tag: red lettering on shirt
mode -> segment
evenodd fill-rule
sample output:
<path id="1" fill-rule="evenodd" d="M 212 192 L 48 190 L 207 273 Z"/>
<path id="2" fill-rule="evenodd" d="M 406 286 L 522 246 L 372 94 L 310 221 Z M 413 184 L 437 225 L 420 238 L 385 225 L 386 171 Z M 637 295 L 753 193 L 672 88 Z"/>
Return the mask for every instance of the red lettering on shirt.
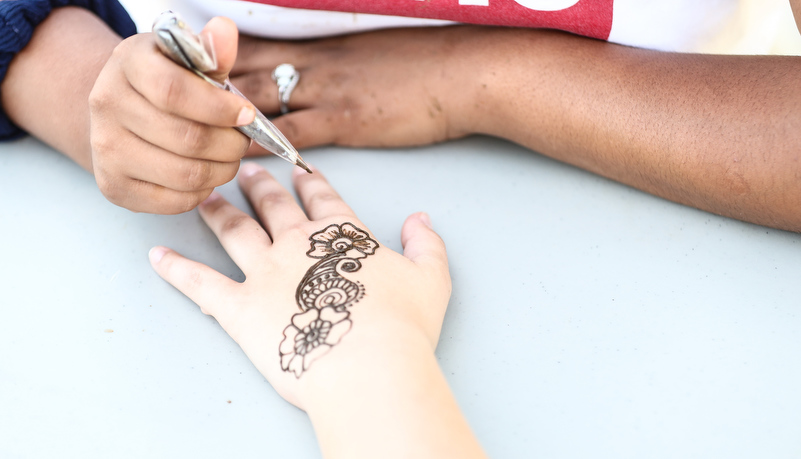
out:
<path id="1" fill-rule="evenodd" d="M 488 5 L 460 5 L 457 0 L 244 0 L 260 3 L 292 8 L 347 12 L 438 19 L 474 24 L 535 28 L 547 28 L 561 30 L 585 36 L 606 40 L 611 30 L 613 13 L 613 0 L 580 0 L 571 7 L 555 11 L 540 11 L 526 7 L 513 0 L 487 0 Z"/>

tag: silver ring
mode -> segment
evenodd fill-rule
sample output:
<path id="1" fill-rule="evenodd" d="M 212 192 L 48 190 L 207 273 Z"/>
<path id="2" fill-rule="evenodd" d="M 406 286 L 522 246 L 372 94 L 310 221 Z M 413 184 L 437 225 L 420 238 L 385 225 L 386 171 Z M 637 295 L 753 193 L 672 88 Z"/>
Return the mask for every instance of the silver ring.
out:
<path id="1" fill-rule="evenodd" d="M 278 94 L 280 110 L 281 114 L 285 114 L 289 112 L 288 104 L 292 92 L 297 85 L 300 78 L 300 74 L 292 64 L 284 63 L 277 66 L 272 73 L 272 78 L 276 83 L 278 87 Z"/>

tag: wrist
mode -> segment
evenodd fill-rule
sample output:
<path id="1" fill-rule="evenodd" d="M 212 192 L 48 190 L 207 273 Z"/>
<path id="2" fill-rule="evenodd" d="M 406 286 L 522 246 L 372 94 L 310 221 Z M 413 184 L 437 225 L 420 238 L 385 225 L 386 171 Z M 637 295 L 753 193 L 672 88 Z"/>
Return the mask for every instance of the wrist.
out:
<path id="1" fill-rule="evenodd" d="M 515 103 L 514 91 L 519 90 L 515 85 L 518 75 L 514 75 L 518 66 L 519 53 L 510 46 L 518 42 L 513 36 L 520 31 L 513 29 L 479 26 L 460 26 L 456 29 L 458 50 L 454 51 L 447 67 L 451 69 L 443 83 L 444 93 L 448 95 L 448 121 L 450 138 L 457 138 L 472 134 L 498 135 L 503 123 L 501 119 L 509 110 L 509 105 Z"/>
<path id="2" fill-rule="evenodd" d="M 481 449 L 460 411 L 440 370 L 429 341 L 422 332 L 396 334 L 394 329 L 384 333 L 378 331 L 373 334 L 378 339 L 351 340 L 347 349 L 343 344 L 339 360 L 331 359 L 314 369 L 319 371 L 305 381 L 304 404 L 313 425 L 324 457 L 349 459 L 374 457 L 397 458 L 483 457 Z"/>
<path id="3" fill-rule="evenodd" d="M 2 85 L 2 103 L 10 119 L 21 128 L 69 156 L 87 170 L 91 169 L 91 149 L 89 141 L 89 120 L 88 97 L 97 76 L 121 38 L 93 13 L 83 8 L 75 7 L 56 8 L 35 30 L 29 43 L 12 61 Z"/>
<path id="4" fill-rule="evenodd" d="M 398 320 L 359 320 L 338 345 L 331 349 L 327 355 L 315 361 L 314 366 L 298 380 L 296 395 L 298 403 L 313 418 L 326 415 L 340 403 L 350 403 L 367 395 L 378 396 L 371 392 L 371 388 L 382 387 L 387 391 L 396 391 L 403 385 L 415 384 L 421 372 L 436 366 L 434 351 L 428 338 L 418 327 Z"/>

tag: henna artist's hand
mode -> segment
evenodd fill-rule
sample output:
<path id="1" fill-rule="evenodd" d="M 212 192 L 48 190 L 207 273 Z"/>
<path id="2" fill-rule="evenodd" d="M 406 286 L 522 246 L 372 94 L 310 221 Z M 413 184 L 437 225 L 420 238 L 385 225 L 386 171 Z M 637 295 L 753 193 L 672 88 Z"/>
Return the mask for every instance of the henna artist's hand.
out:
<path id="1" fill-rule="evenodd" d="M 420 213 L 410 216 L 402 228 L 403 256 L 380 245 L 320 174 L 295 173 L 293 179 L 305 213 L 289 193 L 262 168 L 255 164 L 245 164 L 240 174 L 240 184 L 262 222 L 263 226 L 215 193 L 199 206 L 199 213 L 246 276 L 246 282 L 238 283 L 204 265 L 191 261 L 168 249 L 157 247 L 151 251 L 151 263 L 161 276 L 196 302 L 205 313 L 212 315 L 242 348 L 261 372 L 286 400 L 308 409 L 308 391 L 318 389 L 324 380 L 334 375 L 342 381 L 361 372 L 342 368 L 354 363 L 376 365 L 372 351 L 389 347 L 383 358 L 390 360 L 399 345 L 423 342 L 430 355 L 436 346 L 450 292 L 450 281 L 444 244 L 430 227 L 427 215 Z"/>
<path id="2" fill-rule="evenodd" d="M 278 113 L 277 87 L 271 79 L 271 71 L 280 63 L 292 63 L 300 73 L 300 79 L 290 98 L 289 108 L 293 111 L 273 121 L 297 148 L 328 144 L 348 146 L 415 146 L 448 140 L 468 134 L 462 119 L 477 101 L 463 81 L 478 70 L 465 65 L 465 53 L 470 47 L 471 29 L 464 27 L 434 27 L 386 30 L 319 40 L 298 42 L 280 42 L 241 36 L 238 58 L 231 73 L 233 83 L 265 113 Z M 249 154 L 263 154 L 264 150 L 254 144 Z"/>
<path id="3" fill-rule="evenodd" d="M 210 194 L 213 188 L 233 179 L 250 142 L 248 138 L 231 127 L 250 123 L 255 115 L 252 105 L 238 96 L 214 87 L 173 62 L 157 49 L 153 36 L 148 33 L 133 36 L 119 44 L 97 79 L 90 95 L 92 166 L 99 188 L 110 201 L 131 210 L 167 214 L 185 212 L 193 208 Z M 212 35 L 219 67 L 213 78 L 224 80 L 236 57 L 238 31 L 230 20 L 215 17 L 206 26 L 203 32 Z"/>

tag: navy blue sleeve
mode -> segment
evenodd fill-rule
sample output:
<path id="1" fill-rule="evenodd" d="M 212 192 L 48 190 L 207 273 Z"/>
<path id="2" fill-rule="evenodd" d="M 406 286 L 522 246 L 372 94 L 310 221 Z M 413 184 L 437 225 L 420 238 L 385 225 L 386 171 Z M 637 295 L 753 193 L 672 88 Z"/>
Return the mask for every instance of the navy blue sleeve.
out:
<path id="1" fill-rule="evenodd" d="M 136 33 L 136 26 L 123 6 L 116 0 L 0 0 L 0 83 L 4 80 L 10 63 L 17 53 L 21 51 L 29 42 L 36 26 L 43 21 L 54 8 L 71 5 L 85 8 L 93 12 L 119 35 L 126 38 Z M 26 133 L 12 122 L 0 106 L 0 140 L 7 140 L 19 137 Z"/>

